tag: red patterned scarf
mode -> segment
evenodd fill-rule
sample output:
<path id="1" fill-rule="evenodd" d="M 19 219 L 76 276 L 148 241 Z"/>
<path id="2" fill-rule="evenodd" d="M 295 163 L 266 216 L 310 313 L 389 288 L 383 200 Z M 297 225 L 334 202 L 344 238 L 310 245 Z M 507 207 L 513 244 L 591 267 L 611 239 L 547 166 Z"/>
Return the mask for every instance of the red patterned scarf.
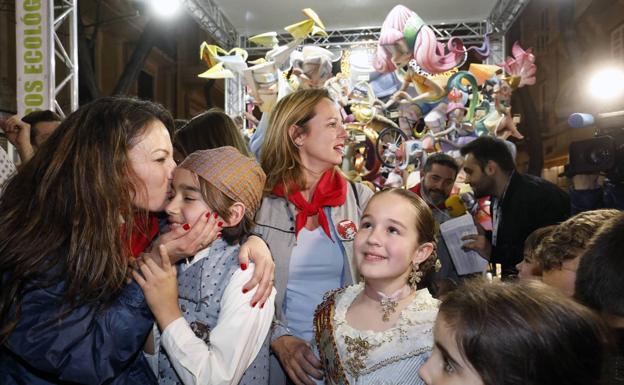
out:
<path id="1" fill-rule="evenodd" d="M 318 214 L 318 222 L 328 237 L 333 240 L 330 232 L 328 219 L 322 207 L 334 207 L 343 205 L 346 199 L 347 187 L 345 179 L 337 172 L 332 169 L 325 172 L 320 179 L 310 203 L 306 200 L 298 188 L 292 189 L 290 194 L 287 198 L 299 211 L 296 216 L 295 233 L 296 238 L 301 229 L 305 226 L 308 217 L 313 216 Z M 279 184 L 274 187 L 273 194 L 281 197 L 285 197 L 284 185 Z"/>

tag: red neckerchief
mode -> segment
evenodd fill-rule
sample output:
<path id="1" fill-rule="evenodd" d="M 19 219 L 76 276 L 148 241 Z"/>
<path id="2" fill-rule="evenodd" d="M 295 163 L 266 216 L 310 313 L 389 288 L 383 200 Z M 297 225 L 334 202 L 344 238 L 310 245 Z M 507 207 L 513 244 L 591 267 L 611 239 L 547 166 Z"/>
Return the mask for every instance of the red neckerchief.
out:
<path id="1" fill-rule="evenodd" d="M 333 170 L 328 170 L 322 176 L 319 181 L 313 196 L 311 202 L 306 201 L 298 188 L 291 189 L 292 193 L 286 199 L 294 204 L 299 211 L 296 216 L 295 231 L 295 238 L 305 225 L 308 217 L 313 216 L 318 214 L 318 220 L 319 224 L 330 239 L 332 239 L 329 228 L 329 223 L 323 208 L 328 206 L 331 207 L 341 206 L 345 202 L 347 189 L 346 183 L 343 177 L 338 173 Z M 281 197 L 285 197 L 284 186 L 278 183 L 273 190 L 273 194 Z"/>
<path id="2" fill-rule="evenodd" d="M 130 242 L 130 248 L 132 255 L 136 258 L 143 252 L 156 236 L 159 231 L 158 220 L 152 213 L 147 218 L 143 215 L 135 215 L 134 220 L 134 225 Z"/>

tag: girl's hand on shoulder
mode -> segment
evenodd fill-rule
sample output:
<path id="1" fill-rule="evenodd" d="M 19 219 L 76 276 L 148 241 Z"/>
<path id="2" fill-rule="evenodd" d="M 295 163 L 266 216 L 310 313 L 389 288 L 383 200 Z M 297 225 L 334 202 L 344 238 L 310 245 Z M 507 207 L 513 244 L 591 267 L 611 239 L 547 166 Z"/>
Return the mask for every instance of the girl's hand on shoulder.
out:
<path id="1" fill-rule="evenodd" d="M 275 264 L 273 261 L 271 253 L 266 244 L 260 237 L 252 235 L 247 240 L 240 248 L 239 256 L 240 268 L 245 271 L 248 266 L 249 260 L 253 261 L 255 265 L 254 273 L 250 281 L 245 284 L 243 288 L 243 293 L 245 293 L 257 286 L 259 286 L 255 293 L 250 304 L 253 307 L 259 304 L 262 308 L 273 290 Z"/>
<path id="2" fill-rule="evenodd" d="M 166 247 L 161 244 L 159 248 L 161 263 L 159 264 L 151 258 L 140 259 L 138 262 L 139 271 L 133 270 L 132 275 L 143 291 L 147 302 L 158 323 L 159 327 L 163 330 L 172 322 L 182 316 L 178 303 L 178 295 L 177 272 L 175 266 L 172 266 Z"/>

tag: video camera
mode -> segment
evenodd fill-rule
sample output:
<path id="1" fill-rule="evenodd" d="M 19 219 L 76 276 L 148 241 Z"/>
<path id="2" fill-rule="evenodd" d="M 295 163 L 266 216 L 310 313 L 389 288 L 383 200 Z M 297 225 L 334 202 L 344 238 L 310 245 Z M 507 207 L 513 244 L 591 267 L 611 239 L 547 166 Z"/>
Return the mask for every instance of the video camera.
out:
<path id="1" fill-rule="evenodd" d="M 615 112 L 603 113 L 594 116 L 590 114 L 576 113 L 569 116 L 568 123 L 572 128 L 581 128 L 596 125 L 596 129 L 593 138 L 585 140 L 572 142 L 569 149 L 569 163 L 565 167 L 563 175 L 570 177 L 580 174 L 603 174 L 613 182 L 624 182 L 624 110 Z"/>

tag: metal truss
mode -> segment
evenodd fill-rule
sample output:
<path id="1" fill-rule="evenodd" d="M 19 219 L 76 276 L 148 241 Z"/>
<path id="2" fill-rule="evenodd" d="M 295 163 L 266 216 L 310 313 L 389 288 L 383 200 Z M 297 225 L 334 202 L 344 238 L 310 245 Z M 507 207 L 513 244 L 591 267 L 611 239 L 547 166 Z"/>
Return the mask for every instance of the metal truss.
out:
<path id="1" fill-rule="evenodd" d="M 476 21 L 474 22 L 442 23 L 429 25 L 434 31 L 439 41 L 446 41 L 453 37 L 460 38 L 465 45 L 481 45 L 485 36 L 488 32 L 488 23 L 485 21 Z"/>
<path id="2" fill-rule="evenodd" d="M 234 78 L 226 79 L 225 84 L 225 112 L 229 115 L 233 117 L 243 114 L 241 113 L 245 110 L 244 101 L 244 86 L 242 82 L 241 76 L 237 74 Z"/>
<path id="3" fill-rule="evenodd" d="M 225 79 L 225 101 L 224 99 L 225 112 L 232 117 L 238 116 L 242 116 L 245 109 L 245 88 L 241 74 L 235 73 L 233 78 Z"/>
<path id="4" fill-rule="evenodd" d="M 51 108 L 64 117 L 65 111 L 70 112 L 75 111 L 78 107 L 78 61 L 77 0 L 50 0 L 48 4 L 49 6 L 49 21 L 52 32 L 49 37 L 50 52 L 55 52 L 48 58 L 49 65 L 50 93 L 47 100 L 50 100 Z M 64 89 L 69 93 L 69 108 L 63 110 L 59 96 Z M 64 74 L 66 77 L 57 83 L 56 74 Z M 57 65 L 63 68 L 63 71 L 57 71 Z M 67 103 L 63 104 L 67 107 Z"/>
<path id="5" fill-rule="evenodd" d="M 503 63 L 506 57 L 506 42 L 505 35 L 501 34 L 494 34 L 490 36 L 490 55 L 486 58 L 485 63 L 488 64 L 499 65 L 497 64 Z"/>
<path id="6" fill-rule="evenodd" d="M 490 13 L 489 20 L 496 32 L 504 35 L 509 29 L 513 23 L 522 11 L 528 4 L 530 0 L 498 0 Z"/>
<path id="7" fill-rule="evenodd" d="M 439 41 L 447 41 L 453 37 L 460 38 L 466 46 L 482 44 L 486 34 L 490 33 L 491 55 L 486 62 L 493 64 L 502 62 L 505 57 L 505 40 L 504 35 L 517 17 L 527 4 L 529 0 L 498 0 L 487 21 L 478 21 L 430 24 Z M 182 0 L 200 26 L 211 34 L 219 45 L 226 49 L 238 46 L 247 50 L 251 56 L 260 56 L 269 49 L 251 44 L 246 36 L 241 37 L 231 23 L 212 0 Z M 306 39 L 302 44 L 322 46 L 329 48 L 351 47 L 361 45 L 373 45 L 379 40 L 381 27 L 361 27 L 363 28 L 341 29 L 326 31 L 328 36 L 316 36 Z M 238 114 L 244 110 L 244 96 L 241 78 L 237 76 L 236 78 L 227 80 L 225 86 L 225 101 L 226 111 L 230 114 Z M 277 35 L 279 45 L 287 44 L 293 39 L 288 33 Z"/>
<path id="8" fill-rule="evenodd" d="M 381 27 L 364 27 L 360 28 L 331 30 L 326 31 L 329 36 L 313 36 L 306 39 L 303 43 L 305 45 L 313 45 L 327 47 L 337 47 L 352 46 L 374 44 L 379 40 Z M 470 45 L 481 44 L 487 31 L 487 25 L 486 21 L 477 21 L 473 22 L 443 23 L 429 25 L 433 30 L 439 41 L 446 41 L 453 37 L 461 38 L 465 45 Z M 248 37 L 241 38 L 241 48 L 245 49 L 252 55 L 258 55 L 268 50 L 267 48 L 257 46 L 249 42 Z M 289 34 L 285 33 L 277 36 L 279 45 L 287 44 L 293 39 Z"/>
<path id="9" fill-rule="evenodd" d="M 215 40 L 218 45 L 225 49 L 230 49 L 236 46 L 239 35 L 235 28 L 215 3 L 211 0 L 182 0 L 182 2 L 187 8 L 200 27 L 209 33 Z"/>
<path id="10" fill-rule="evenodd" d="M 326 46 L 339 47 L 366 44 L 377 41 L 380 35 L 380 27 L 368 27 L 366 28 L 360 28 L 333 30 L 326 31 L 329 36 L 313 36 L 306 39 L 302 44 L 307 45 Z M 250 55 L 259 54 L 268 50 L 268 48 L 262 47 L 249 42 L 248 37 L 246 36 L 241 38 L 241 47 L 248 51 Z M 284 45 L 293 40 L 292 36 L 287 33 L 277 35 L 278 45 Z"/>
<path id="11" fill-rule="evenodd" d="M 202 29 L 208 32 L 215 41 L 215 43 L 225 49 L 230 49 L 239 45 L 239 35 L 235 28 L 215 3 L 211 0 L 183 0 L 182 2 L 190 12 L 192 16 Z M 235 78 L 225 79 L 225 112 L 233 116 L 241 114 L 244 109 L 244 90 L 240 75 L 236 75 Z"/>

